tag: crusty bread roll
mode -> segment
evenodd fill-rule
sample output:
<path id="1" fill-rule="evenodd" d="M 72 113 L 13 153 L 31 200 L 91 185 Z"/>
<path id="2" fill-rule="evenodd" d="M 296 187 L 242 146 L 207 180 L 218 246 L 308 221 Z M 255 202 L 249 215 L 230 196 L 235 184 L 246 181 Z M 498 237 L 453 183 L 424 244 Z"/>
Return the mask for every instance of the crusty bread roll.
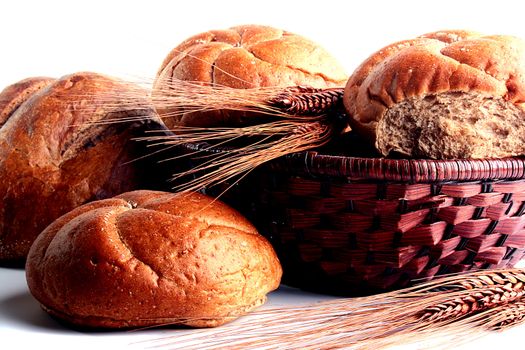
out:
<path id="1" fill-rule="evenodd" d="M 45 310 L 56 317 L 78 326 L 114 328 L 140 327 L 167 324 L 180 324 L 197 327 L 212 327 L 225 323 L 264 303 L 267 293 L 278 287 L 282 272 L 279 262 L 271 246 L 244 217 L 224 204 L 203 195 L 194 193 L 184 195 L 152 191 L 136 191 L 123 194 L 114 198 L 88 203 L 62 216 L 45 229 L 32 246 L 26 264 L 26 273 L 29 289 Z"/>
<path id="2" fill-rule="evenodd" d="M 447 158 L 480 158 L 513 156 L 525 154 L 525 45 L 522 40 L 509 36 L 487 36 L 465 31 L 443 31 L 424 35 L 415 39 L 395 43 L 376 52 L 360 65 L 350 78 L 345 89 L 344 104 L 349 114 L 352 128 L 368 136 L 383 155 L 395 152 L 414 157 Z"/>
<path id="3" fill-rule="evenodd" d="M 321 88 L 336 86 L 344 86 L 348 77 L 341 65 L 320 46 L 305 38 L 282 30 L 266 26 L 254 25 L 243 25 L 224 30 L 213 30 L 196 35 L 183 42 L 170 52 L 159 69 L 153 91 L 165 88 L 175 79 L 213 84 L 237 88 L 249 88 L 304 85 Z M 245 124 L 253 116 L 245 113 L 229 111 L 213 112 L 195 112 L 169 117 L 171 110 L 162 107 L 159 111 L 168 127 L 176 125 L 205 127 L 218 126 L 235 126 Z"/>
<path id="4" fill-rule="evenodd" d="M 120 100 L 118 94 L 127 91 L 128 86 L 114 79 L 91 73 L 80 73 L 67 76 L 56 81 L 46 78 L 29 79 L 6 88 L 0 95 L 0 109 L 4 123 L 0 125 L 0 214 L 0 261 L 14 261 L 24 259 L 31 244 L 37 235 L 56 218 L 87 201 L 110 197 L 145 185 L 148 181 L 147 169 L 143 169 L 147 161 L 127 163 L 139 156 L 139 143 L 130 140 L 148 127 L 162 124 L 151 107 L 144 106 L 134 108 Z M 151 119 L 142 122 L 98 123 L 106 120 L 145 115 Z"/>

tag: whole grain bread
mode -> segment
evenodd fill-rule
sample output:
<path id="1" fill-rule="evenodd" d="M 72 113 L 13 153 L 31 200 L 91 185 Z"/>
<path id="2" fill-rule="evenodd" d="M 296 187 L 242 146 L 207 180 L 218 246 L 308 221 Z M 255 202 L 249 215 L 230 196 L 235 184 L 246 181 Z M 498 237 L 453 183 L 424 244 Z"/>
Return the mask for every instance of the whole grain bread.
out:
<path id="1" fill-rule="evenodd" d="M 379 50 L 362 63 L 351 76 L 345 88 L 344 103 L 350 118 L 351 127 L 368 138 L 384 156 L 394 152 L 414 157 L 447 158 L 475 158 L 504 157 L 525 154 L 525 57 L 525 43 L 516 37 L 498 35 L 488 36 L 466 31 L 442 31 L 424 35 L 415 39 L 398 42 Z"/>
<path id="2" fill-rule="evenodd" d="M 175 79 L 238 88 L 277 87 L 303 85 L 321 88 L 336 86 L 344 86 L 348 77 L 341 65 L 325 50 L 317 44 L 301 36 L 280 29 L 257 25 L 243 25 L 224 30 L 213 30 L 193 36 L 181 43 L 169 53 L 159 69 L 153 91 L 166 88 Z M 163 118 L 168 128 L 176 125 L 205 127 L 214 126 L 236 126 L 244 123 L 254 116 L 239 111 L 193 112 L 182 113 L 178 111 L 176 116 Z M 159 113 L 164 117 L 174 112 L 168 108 L 160 108 Z"/>
<path id="3" fill-rule="evenodd" d="M 127 85 L 109 77 L 91 73 L 78 73 L 56 80 L 36 78 L 23 81 L 5 89 L 0 95 L 0 109 L 5 120 L 0 129 L 0 206 L 0 261 L 11 261 L 23 260 L 36 236 L 55 219 L 74 208 L 89 201 L 109 197 L 151 184 L 146 161 L 129 162 L 139 157 L 144 146 L 131 140 L 135 136 L 140 136 L 146 129 L 163 126 L 151 106 L 138 104 L 134 107 L 119 99 L 118 95 L 130 89 Z M 108 123 L 119 119 L 143 115 L 147 119 L 140 121 Z"/>
<path id="4" fill-rule="evenodd" d="M 278 287 L 282 272 L 279 262 L 271 246 L 244 217 L 224 204 L 200 194 L 192 193 L 184 195 L 153 191 L 134 191 L 109 199 L 89 203 L 75 209 L 56 220 L 39 236 L 30 250 L 26 265 L 27 282 L 31 292 L 48 313 L 77 326 L 113 328 L 141 327 L 170 324 L 181 324 L 196 327 L 213 327 L 236 318 L 265 302 L 267 293 Z"/>

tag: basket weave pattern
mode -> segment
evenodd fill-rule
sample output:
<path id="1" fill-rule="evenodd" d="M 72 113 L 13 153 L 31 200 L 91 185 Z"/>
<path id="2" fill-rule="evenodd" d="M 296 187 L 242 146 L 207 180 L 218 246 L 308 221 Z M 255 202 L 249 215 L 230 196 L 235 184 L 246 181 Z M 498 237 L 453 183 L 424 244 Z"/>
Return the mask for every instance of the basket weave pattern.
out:
<path id="1" fill-rule="evenodd" d="M 525 254 L 525 161 L 521 159 L 465 161 L 394 160 L 323 156 L 311 153 L 286 156 L 259 170 L 247 182 L 240 186 L 246 197 L 255 199 L 255 203 L 245 203 L 238 209 L 252 208 L 251 216 L 263 234 L 268 234 L 277 249 L 284 266 L 287 281 L 300 287 L 338 293 L 362 293 L 404 287 L 416 279 L 431 278 L 436 275 L 470 270 L 514 266 Z"/>
<path id="2" fill-rule="evenodd" d="M 315 152 L 293 153 L 259 167 L 221 198 L 245 214 L 275 246 L 284 268 L 284 282 L 302 288 L 338 294 L 364 294 L 404 287 L 419 279 L 430 279 L 436 275 L 479 269 L 513 267 L 525 254 L 525 158 L 515 158 L 492 160 L 401 160 L 320 155 Z M 207 144 L 186 145 L 186 151 L 222 152 L 216 148 L 210 151 Z M 223 184 L 207 190 L 212 194 L 222 193 L 230 184 Z"/>

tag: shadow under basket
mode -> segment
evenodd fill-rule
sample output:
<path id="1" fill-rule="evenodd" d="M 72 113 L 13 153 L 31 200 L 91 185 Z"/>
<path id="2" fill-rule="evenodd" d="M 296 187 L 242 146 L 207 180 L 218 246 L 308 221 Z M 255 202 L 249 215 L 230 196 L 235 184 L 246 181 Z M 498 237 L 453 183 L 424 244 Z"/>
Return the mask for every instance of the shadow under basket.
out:
<path id="1" fill-rule="evenodd" d="M 257 168 L 223 195 L 222 199 L 246 215 L 273 244 L 284 268 L 283 283 L 313 291 L 341 295 L 362 295 L 400 288 L 444 274 L 480 269 L 512 267 L 525 255 L 525 158 L 482 160 L 428 160 L 365 158 L 323 155 L 313 152 L 288 155 Z M 223 184 L 207 190 L 213 195 L 221 193 L 229 184 Z M 185 147 L 191 151 L 203 149 L 202 145 L 192 144 Z"/>

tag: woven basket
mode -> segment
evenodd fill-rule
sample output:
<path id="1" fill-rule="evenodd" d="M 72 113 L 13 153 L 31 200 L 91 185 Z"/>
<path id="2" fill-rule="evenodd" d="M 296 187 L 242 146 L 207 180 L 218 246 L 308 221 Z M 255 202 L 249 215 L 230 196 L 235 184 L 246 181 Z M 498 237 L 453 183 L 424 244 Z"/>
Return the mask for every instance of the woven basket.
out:
<path id="1" fill-rule="evenodd" d="M 267 236 L 277 250 L 285 271 L 284 282 L 305 289 L 328 293 L 352 295 L 373 293 L 407 286 L 419 279 L 430 279 L 437 275 L 477 269 L 512 267 L 525 255 L 525 158 L 489 160 L 398 160 L 379 158 L 361 158 L 323 155 L 313 152 L 292 154 L 278 159 L 258 168 L 228 192 L 223 199 L 249 217 L 263 234 Z M 190 144 L 185 147 L 190 152 L 207 148 L 202 144 Z M 229 185 L 224 184 L 210 191 L 218 193 Z"/>

